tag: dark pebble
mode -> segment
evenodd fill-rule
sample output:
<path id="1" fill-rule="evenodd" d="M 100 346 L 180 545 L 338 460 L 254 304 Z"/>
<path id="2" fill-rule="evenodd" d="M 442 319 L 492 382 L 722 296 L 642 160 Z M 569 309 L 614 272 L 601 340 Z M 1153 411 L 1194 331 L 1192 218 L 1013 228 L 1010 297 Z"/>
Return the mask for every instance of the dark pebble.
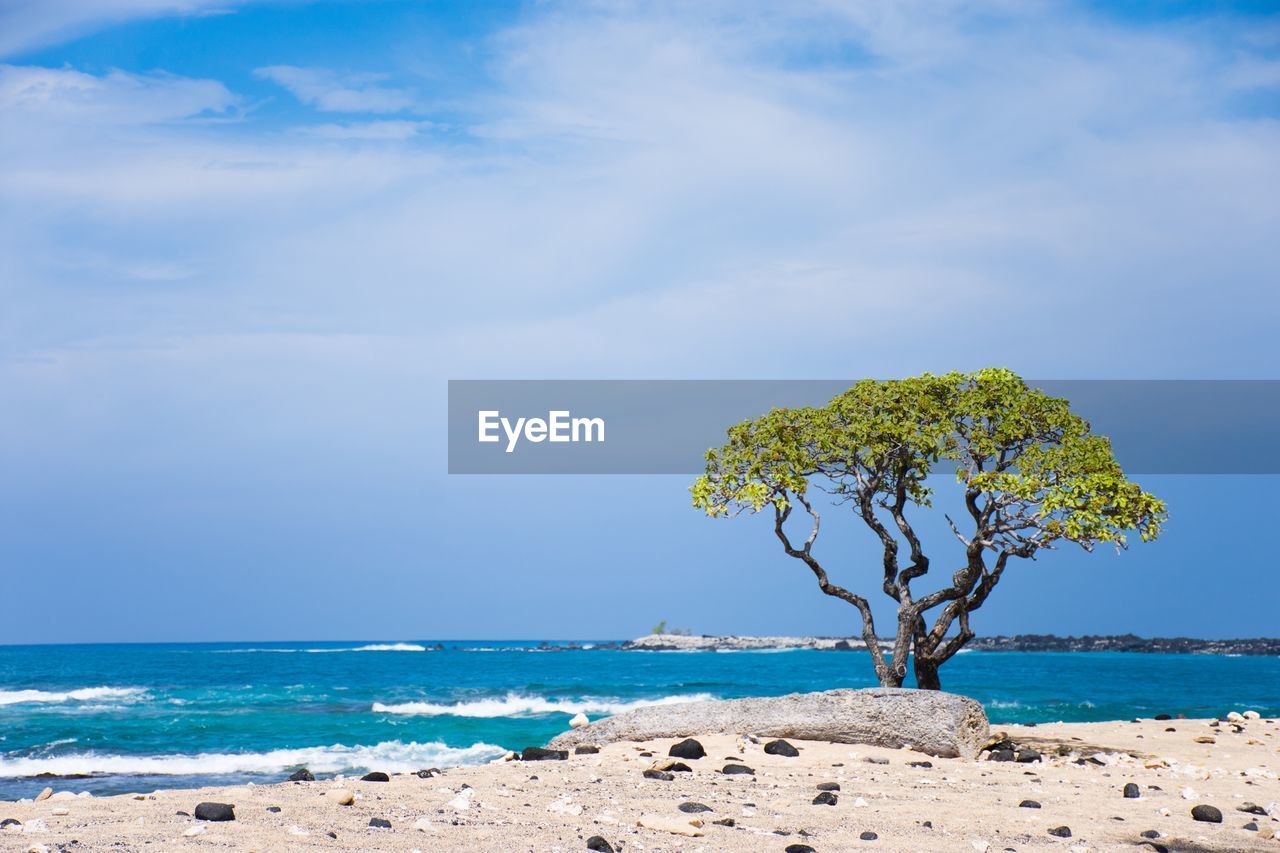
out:
<path id="1" fill-rule="evenodd" d="M 932 829 L 933 827 L 931 820 L 924 820 L 921 825 L 923 828 Z"/>
<path id="2" fill-rule="evenodd" d="M 1163 731 L 1168 732 L 1177 732 L 1176 728 L 1172 727 L 1168 727 Z"/>
<path id="3" fill-rule="evenodd" d="M 212 821 L 226 821 L 235 820 L 234 807 L 230 804 L 211 802 L 201 802 L 194 808 L 194 817 L 199 820 Z"/>
<path id="4" fill-rule="evenodd" d="M 521 752 L 520 759 L 524 761 L 557 760 L 567 760 L 569 753 L 565 750 L 555 750 L 531 746 L 526 748 Z"/>
<path id="5" fill-rule="evenodd" d="M 288 777 L 287 781 L 294 782 L 304 782 L 316 781 L 314 776 L 307 768 L 303 768 L 296 771 Z"/>
<path id="6" fill-rule="evenodd" d="M 737 824 L 734 818 L 725 818 L 723 819 L 719 819 L 712 822 L 714 824 L 729 827 L 733 827 Z"/>
<path id="7" fill-rule="evenodd" d="M 266 808 L 266 811 L 270 813 L 279 813 L 283 810 L 278 806 L 271 806 Z"/>
<path id="8" fill-rule="evenodd" d="M 415 774 L 422 779 L 428 779 L 434 776 L 439 776 L 443 775 L 442 771 L 437 768 L 430 768 L 426 769 L 421 769 Z"/>
<path id="9" fill-rule="evenodd" d="M 1204 822 L 1221 823 L 1223 819 L 1221 811 L 1212 805 L 1201 804 L 1193 807 L 1191 811 L 1191 815 L 1194 820 Z"/>
<path id="10" fill-rule="evenodd" d="M 1242 828 L 1248 831 L 1256 832 L 1259 828 L 1257 822 L 1251 821 L 1245 824 Z"/>
<path id="11" fill-rule="evenodd" d="M 798 757 L 800 753 L 798 749 L 786 741 L 779 739 L 766 743 L 763 749 L 766 754 L 777 755 L 785 757 Z"/>
<path id="12" fill-rule="evenodd" d="M 1265 808 L 1257 804 L 1250 802 L 1245 802 L 1238 806 L 1237 807 L 1237 811 L 1260 816 L 1267 816 L 1267 812 Z"/>
<path id="13" fill-rule="evenodd" d="M 389 820 L 382 818 L 374 817 L 369 820 L 368 825 L 371 827 L 387 829 L 392 829 L 391 823 Z"/>
<path id="14" fill-rule="evenodd" d="M 754 769 L 744 765 L 738 764 L 726 764 L 723 768 L 721 772 L 727 775 L 755 775 Z"/>
<path id="15" fill-rule="evenodd" d="M 680 804 L 678 808 L 681 812 L 690 813 L 697 813 L 714 811 L 711 807 L 701 803 L 689 801 Z"/>
<path id="16" fill-rule="evenodd" d="M 1037 801 L 1027 799 L 1019 802 L 1019 807 L 1024 808 L 1041 809 L 1041 804 Z"/>
<path id="17" fill-rule="evenodd" d="M 1150 839 L 1154 839 L 1160 837 L 1160 833 L 1158 831 L 1151 829 L 1153 830 L 1146 830 L 1139 833 L 1141 837 Z"/>
<path id="18" fill-rule="evenodd" d="M 829 791 L 822 791 L 813 799 L 812 804 L 819 805 L 835 806 L 838 801 L 837 795 Z"/>
<path id="19" fill-rule="evenodd" d="M 1064 825 L 1064 826 L 1055 827 L 1048 830 L 1048 834 L 1052 835 L 1056 837 L 1068 838 L 1072 836 L 1070 828 Z"/>
<path id="20" fill-rule="evenodd" d="M 643 773 L 644 778 L 655 779 L 666 781 L 673 781 L 675 778 L 673 774 L 669 772 L 652 769 L 646 769 Z"/>
<path id="21" fill-rule="evenodd" d="M 614 853 L 614 848 L 608 841 L 601 836 L 595 835 L 587 839 L 586 845 L 586 849 L 598 853 Z"/>
<path id="22" fill-rule="evenodd" d="M 890 763 L 888 759 L 879 757 L 865 757 L 864 762 L 879 765 L 887 765 Z"/>
<path id="23" fill-rule="evenodd" d="M 335 831 L 330 831 L 325 834 L 329 837 L 336 840 L 338 837 Z"/>
<path id="24" fill-rule="evenodd" d="M 930 769 L 934 766 L 930 761 L 923 760 L 921 761 L 911 761 L 906 764 L 910 767 Z"/>
<path id="25" fill-rule="evenodd" d="M 598 746 L 590 745 L 580 745 L 575 747 L 574 752 L 575 755 L 597 754 L 600 750 Z M 593 838 L 599 838 L 599 836 L 593 836 Z"/>
<path id="26" fill-rule="evenodd" d="M 1163 714 L 1159 714 L 1154 717 L 1154 720 L 1159 721 L 1167 721 L 1172 719 L 1172 715 L 1165 713 Z"/>
<path id="27" fill-rule="evenodd" d="M 705 750 L 701 743 L 695 739 L 690 738 L 672 745 L 669 750 L 668 755 L 671 757 L 694 760 L 703 758 L 706 754 Z"/>
<path id="28" fill-rule="evenodd" d="M 18 820 L 13 818 L 7 818 L 0 821 L 0 829 L 6 828 L 10 826 L 22 827 L 22 823 Z"/>
<path id="29" fill-rule="evenodd" d="M 388 774 L 379 771 L 375 771 L 367 774 L 361 778 L 361 781 L 372 782 L 389 782 L 390 780 Z"/>
<path id="30" fill-rule="evenodd" d="M 813 847 L 805 844 L 800 844 L 798 843 L 789 845 L 784 849 L 784 853 L 816 853 Z"/>
<path id="31" fill-rule="evenodd" d="M 835 782 L 824 782 L 817 785 L 816 789 L 820 791 L 840 791 L 841 787 L 839 783 Z"/>
<path id="32" fill-rule="evenodd" d="M 1016 760 L 1016 754 L 1011 750 L 993 750 L 988 751 L 989 760 L 997 762 L 1012 762 Z"/>
<path id="33" fill-rule="evenodd" d="M 1123 797 L 1132 799 L 1133 798 L 1140 798 L 1140 790 L 1137 784 L 1132 782 L 1124 784 L 1123 793 Z"/>
<path id="34" fill-rule="evenodd" d="M 666 769 L 670 772 L 692 772 L 692 768 L 686 764 L 679 762 L 672 762 Z"/>
<path id="35" fill-rule="evenodd" d="M 861 840 L 866 841 L 872 841 L 877 840 L 878 836 L 876 832 L 870 831 L 864 831 L 859 836 Z"/>
<path id="36" fill-rule="evenodd" d="M 189 817 L 191 816 L 188 812 L 179 810 L 181 811 L 179 811 L 175 812 L 176 816 Z"/>
<path id="37" fill-rule="evenodd" d="M 1042 753 L 1033 749 L 1022 749 L 1016 752 L 1016 761 L 1019 763 L 1030 763 L 1042 760 Z"/>

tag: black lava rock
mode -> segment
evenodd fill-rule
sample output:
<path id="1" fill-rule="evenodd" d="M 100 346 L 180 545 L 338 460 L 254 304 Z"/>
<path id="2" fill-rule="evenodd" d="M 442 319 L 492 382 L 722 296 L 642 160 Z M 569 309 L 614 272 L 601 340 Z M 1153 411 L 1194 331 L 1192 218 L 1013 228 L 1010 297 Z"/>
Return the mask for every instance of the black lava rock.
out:
<path id="1" fill-rule="evenodd" d="M 701 803 L 689 801 L 681 803 L 678 808 L 681 812 L 690 813 L 697 813 L 714 811 L 712 808 Z"/>
<path id="2" fill-rule="evenodd" d="M 787 757 L 798 757 L 800 753 L 798 749 L 786 741 L 779 739 L 765 743 L 764 750 L 765 754 L 777 755 Z"/>
<path id="3" fill-rule="evenodd" d="M 652 769 L 646 769 L 643 773 L 644 778 L 655 779 L 666 781 L 674 781 L 675 778 L 673 774 L 669 772 Z"/>
<path id="4" fill-rule="evenodd" d="M 835 793 L 828 791 L 822 791 L 813 799 L 812 804 L 817 805 L 822 805 L 835 806 L 839 800 Z"/>
<path id="5" fill-rule="evenodd" d="M 1221 811 L 1213 805 L 1201 804 L 1193 807 L 1191 811 L 1191 815 L 1194 820 L 1202 822 L 1221 823 L 1223 819 Z"/>
<path id="6" fill-rule="evenodd" d="M 745 765 L 737 764 L 726 764 L 723 768 L 721 772 L 727 775 L 755 775 L 755 770 Z"/>
<path id="7" fill-rule="evenodd" d="M 179 810 L 175 814 L 176 816 L 185 817 L 190 817 L 190 814 L 188 812 Z"/>
<path id="8" fill-rule="evenodd" d="M 1252 802 L 1245 802 L 1237 807 L 1237 811 L 1260 816 L 1267 816 L 1267 812 L 1265 808 Z"/>
<path id="9" fill-rule="evenodd" d="M 1154 839 L 1160 837 L 1160 833 L 1155 830 L 1145 830 L 1138 834 L 1142 837 L 1149 839 Z"/>
<path id="10" fill-rule="evenodd" d="M 907 762 L 907 766 L 911 767 L 929 769 L 933 768 L 933 764 L 927 760 L 922 760 L 920 761 L 913 761 Z"/>
<path id="11" fill-rule="evenodd" d="M 392 829 L 391 823 L 389 820 L 382 818 L 374 817 L 369 820 L 368 825 L 371 827 L 387 829 Z"/>
<path id="12" fill-rule="evenodd" d="M 1132 782 L 1124 784 L 1123 793 L 1123 797 L 1132 799 L 1133 798 L 1140 798 L 1140 790 L 1137 784 Z"/>
<path id="13" fill-rule="evenodd" d="M 841 787 L 839 783 L 833 782 L 824 782 L 817 785 L 816 789 L 820 791 L 840 791 Z"/>
<path id="14" fill-rule="evenodd" d="M 813 847 L 805 844 L 800 844 L 798 843 L 789 845 L 784 849 L 784 853 L 816 853 Z"/>
<path id="15" fill-rule="evenodd" d="M 1171 715 L 1166 713 L 1155 715 L 1154 720 L 1159 721 L 1167 721 L 1173 719 Z"/>
<path id="16" fill-rule="evenodd" d="M 201 802 L 194 808 L 194 816 L 197 820 L 214 821 L 228 821 L 235 820 L 234 805 L 212 802 Z"/>
<path id="17" fill-rule="evenodd" d="M 1242 826 L 1242 828 L 1248 831 L 1257 832 L 1259 829 L 1258 825 L 1255 821 L 1251 821 Z"/>
<path id="18" fill-rule="evenodd" d="M 1016 754 L 1011 750 L 993 750 L 988 751 L 989 760 L 999 762 L 1013 762 L 1016 758 Z"/>
<path id="19" fill-rule="evenodd" d="M 389 782 L 390 780 L 388 774 L 379 771 L 375 771 L 367 774 L 361 778 L 361 781 L 372 782 Z"/>
<path id="20" fill-rule="evenodd" d="M 590 745 L 580 745 L 575 747 L 574 752 L 575 755 L 597 754 L 600 750 L 598 746 Z M 593 838 L 599 838 L 599 836 L 593 836 Z"/>
<path id="21" fill-rule="evenodd" d="M 888 759 L 879 757 L 870 756 L 863 759 L 865 762 L 877 765 L 887 765 L 890 763 Z"/>
<path id="22" fill-rule="evenodd" d="M 864 831 L 859 836 L 861 840 L 866 841 L 872 841 L 877 840 L 878 836 L 874 831 Z"/>
<path id="23" fill-rule="evenodd" d="M 540 747 L 531 746 L 525 748 L 520 755 L 520 759 L 524 761 L 557 760 L 567 760 L 569 753 L 565 750 L 553 750 Z"/>
<path id="24" fill-rule="evenodd" d="M 22 827 L 22 823 L 18 820 L 13 818 L 6 818 L 0 821 L 0 829 L 6 828 L 10 826 Z"/>
<path id="25" fill-rule="evenodd" d="M 417 778 L 426 779 L 443 775 L 442 771 L 437 768 L 429 768 L 427 769 L 421 769 L 415 773 L 419 777 Z"/>
<path id="26" fill-rule="evenodd" d="M 689 766 L 681 762 L 672 762 L 666 768 L 668 772 L 692 772 L 692 768 Z"/>
<path id="27" fill-rule="evenodd" d="M 1038 751 L 1033 749 L 1026 748 L 1016 751 L 1016 761 L 1019 763 L 1030 763 L 1042 760 L 1042 754 Z"/>
<path id="28" fill-rule="evenodd" d="M 701 743 L 695 739 L 690 738 L 672 745 L 669 750 L 668 755 L 671 757 L 694 760 L 703 758 L 706 754 L 705 750 Z"/>
<path id="29" fill-rule="evenodd" d="M 314 776 L 307 768 L 303 768 L 296 771 L 288 777 L 287 781 L 294 782 L 304 782 L 316 781 Z"/>
<path id="30" fill-rule="evenodd" d="M 1042 806 L 1038 801 L 1027 799 L 1019 802 L 1019 807 L 1024 808 L 1040 809 Z"/>
<path id="31" fill-rule="evenodd" d="M 1072 836 L 1070 828 L 1064 825 L 1064 826 L 1055 827 L 1048 830 L 1048 834 L 1052 835 L 1056 837 L 1068 838 Z"/>
<path id="32" fill-rule="evenodd" d="M 271 806 L 266 808 L 266 811 L 270 813 L 280 813 L 282 810 L 282 808 L 278 806 Z"/>
<path id="33" fill-rule="evenodd" d="M 586 845 L 586 849 L 590 851 L 596 851 L 596 853 L 615 853 L 613 846 L 605 839 L 601 836 L 597 835 L 587 839 Z"/>
<path id="34" fill-rule="evenodd" d="M 725 818 L 712 821 L 713 824 L 729 827 L 733 827 L 737 824 L 734 818 Z"/>

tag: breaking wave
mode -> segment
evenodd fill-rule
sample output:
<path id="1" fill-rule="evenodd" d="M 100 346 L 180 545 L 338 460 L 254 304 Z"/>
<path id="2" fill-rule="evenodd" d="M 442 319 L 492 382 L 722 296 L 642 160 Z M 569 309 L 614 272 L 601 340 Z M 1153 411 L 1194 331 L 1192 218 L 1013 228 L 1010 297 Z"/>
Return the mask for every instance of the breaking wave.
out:
<path id="1" fill-rule="evenodd" d="M 714 698 L 711 694 L 703 693 L 684 695 L 672 695 L 654 699 L 625 700 L 595 697 L 585 697 L 579 700 L 557 699 L 508 693 L 504 698 L 482 699 L 446 704 L 418 701 L 393 704 L 373 703 L 372 712 L 404 715 L 449 716 L 486 718 L 532 716 L 557 713 L 570 714 L 615 714 L 637 708 L 708 700 Z"/>
<path id="2" fill-rule="evenodd" d="M 81 688 L 68 691 L 48 691 L 36 689 L 10 690 L 0 690 L 0 706 L 18 704 L 41 704 L 75 702 L 85 702 L 106 699 L 120 699 L 135 698 L 145 694 L 145 690 L 138 688 L 121 688 L 101 686 L 99 687 Z"/>

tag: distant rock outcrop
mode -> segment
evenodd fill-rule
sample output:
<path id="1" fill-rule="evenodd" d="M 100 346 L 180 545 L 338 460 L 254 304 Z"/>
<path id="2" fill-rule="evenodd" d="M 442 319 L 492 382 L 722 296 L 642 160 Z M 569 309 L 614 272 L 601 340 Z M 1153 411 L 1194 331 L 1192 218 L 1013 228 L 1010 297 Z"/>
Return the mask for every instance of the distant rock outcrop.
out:
<path id="1" fill-rule="evenodd" d="M 889 688 L 871 688 L 858 690 L 848 689 L 774 697 L 695 702 L 639 708 L 560 734 L 548 745 L 554 749 L 566 749 L 581 743 L 598 744 L 621 741 L 639 741 L 714 733 L 723 733 L 882 746 L 892 748 L 909 747 L 934 756 L 974 758 L 989 739 L 989 724 L 981 705 L 973 699 L 944 692 Z"/>

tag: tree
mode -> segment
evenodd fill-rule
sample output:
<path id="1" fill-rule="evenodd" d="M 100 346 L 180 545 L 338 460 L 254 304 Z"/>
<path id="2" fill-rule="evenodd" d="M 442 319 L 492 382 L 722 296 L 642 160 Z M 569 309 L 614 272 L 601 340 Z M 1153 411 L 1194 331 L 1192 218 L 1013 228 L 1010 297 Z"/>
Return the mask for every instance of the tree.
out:
<path id="1" fill-rule="evenodd" d="M 1106 437 L 1091 433 L 1089 423 L 1070 411 L 1068 402 L 1030 388 L 1016 374 L 1002 368 L 887 381 L 863 380 L 821 408 L 776 409 L 730 428 L 726 445 L 708 452 L 706 471 L 691 487 L 694 506 L 713 517 L 773 511 L 775 533 L 785 553 L 810 568 L 822 592 L 852 604 L 860 614 L 861 630 L 881 685 L 902 686 L 911 659 L 919 688 L 940 689 L 939 667 L 974 637 L 969 616 L 983 606 L 1011 560 L 1034 559 L 1038 553 L 1071 542 L 1089 552 L 1102 543 L 1125 549 L 1129 533 L 1145 541 L 1155 540 L 1167 515 L 1164 503 L 1125 477 Z M 832 581 L 814 551 L 822 520 L 814 505 L 813 490 L 825 492 L 864 523 L 882 546 L 881 588 L 897 605 L 897 627 L 889 658 L 880 647 L 868 599 Z M 963 513 L 944 515 L 963 552 L 958 566 L 939 588 L 918 594 L 911 586 L 930 572 L 931 562 L 911 520 L 918 511 L 931 509 L 933 492 L 927 478 L 944 466 L 952 466 L 963 491 Z M 809 517 L 804 540 L 793 539 L 788 522 L 797 509 Z"/>

